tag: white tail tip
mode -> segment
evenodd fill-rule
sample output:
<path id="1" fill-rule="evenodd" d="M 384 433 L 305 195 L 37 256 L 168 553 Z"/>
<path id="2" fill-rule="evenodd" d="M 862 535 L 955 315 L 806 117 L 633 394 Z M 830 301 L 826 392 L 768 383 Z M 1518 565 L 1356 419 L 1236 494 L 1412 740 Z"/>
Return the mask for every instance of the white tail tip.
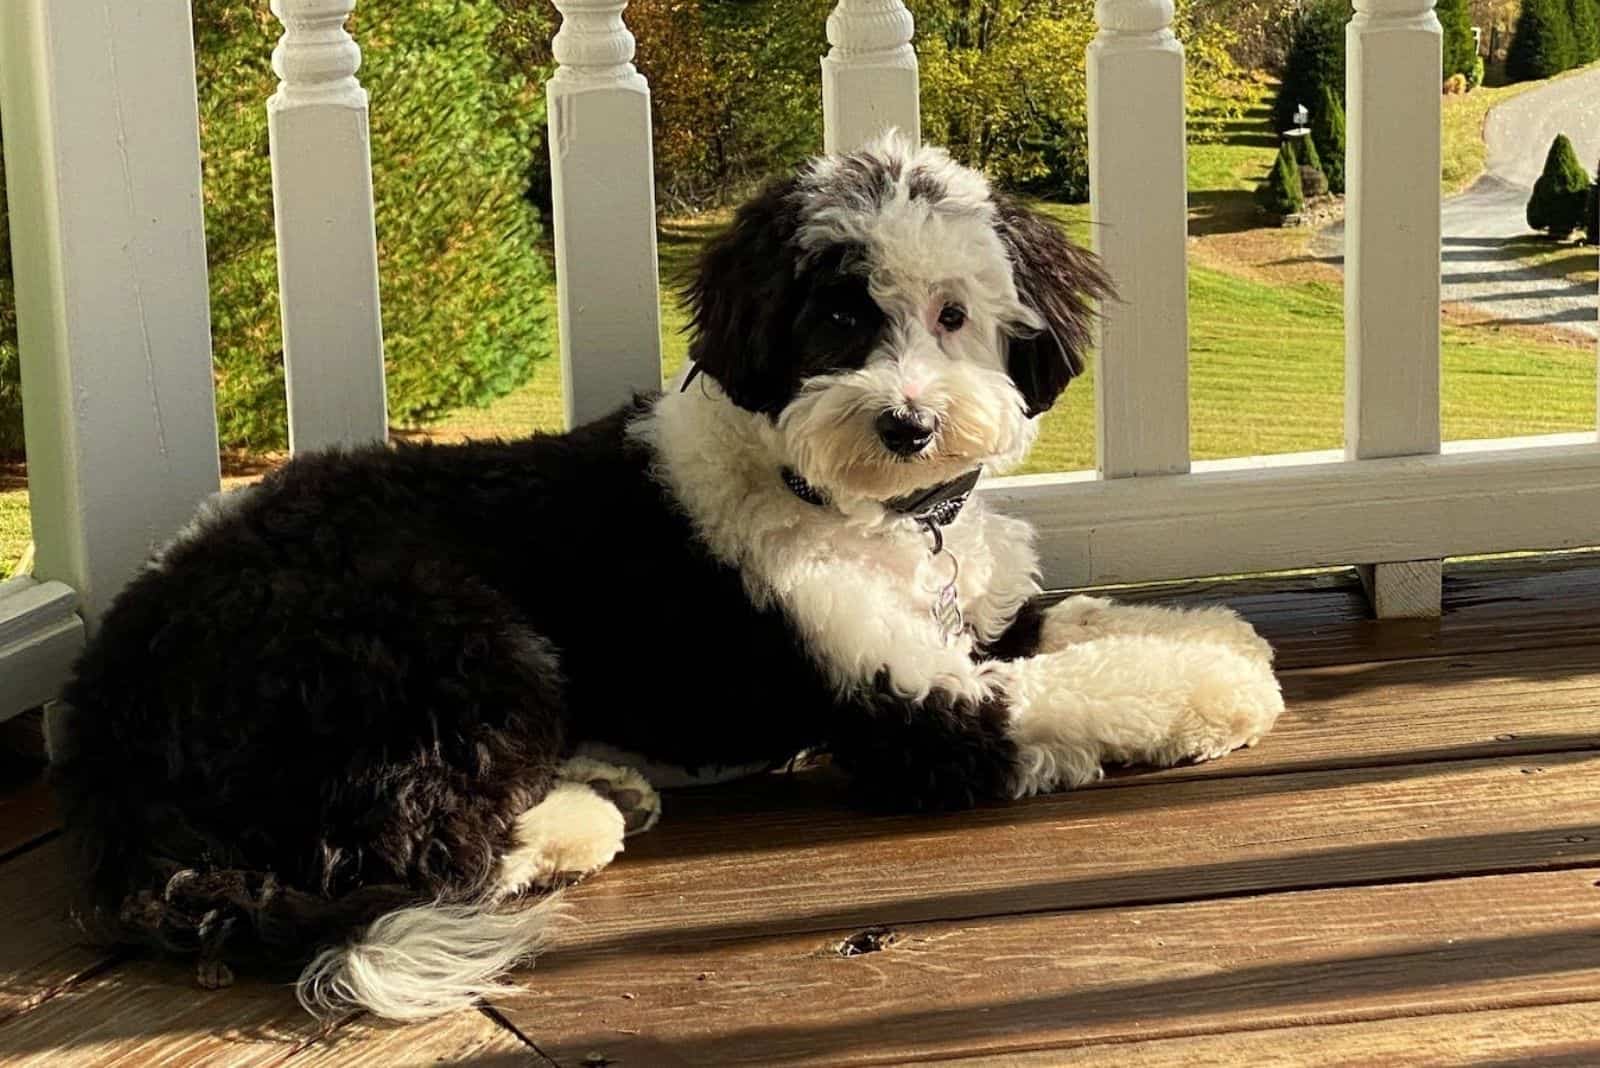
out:
<path id="1" fill-rule="evenodd" d="M 295 992 L 303 1008 L 319 1018 L 332 1019 L 362 1009 L 384 1018 L 402 1021 L 422 1020 L 467 1008 L 485 997 L 515 990 L 500 980 L 514 966 L 535 956 L 544 945 L 552 919 L 560 912 L 556 897 L 552 897 L 516 911 L 495 911 L 492 905 L 425 905 L 398 909 L 375 920 L 351 943 L 322 951 L 301 971 Z"/>

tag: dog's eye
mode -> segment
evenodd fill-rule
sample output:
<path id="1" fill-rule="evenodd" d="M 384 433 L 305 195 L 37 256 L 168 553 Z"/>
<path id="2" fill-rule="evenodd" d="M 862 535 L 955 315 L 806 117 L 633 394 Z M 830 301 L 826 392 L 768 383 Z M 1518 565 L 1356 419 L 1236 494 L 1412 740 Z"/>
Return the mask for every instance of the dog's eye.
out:
<path id="1" fill-rule="evenodd" d="M 947 332 L 952 333 L 959 331 L 965 324 L 967 317 L 965 310 L 956 304 L 947 304 L 941 310 L 938 317 L 938 325 Z"/>
<path id="2" fill-rule="evenodd" d="M 857 326 L 858 319 L 853 313 L 843 310 L 835 310 L 830 313 L 831 322 L 842 329 L 852 329 Z"/>

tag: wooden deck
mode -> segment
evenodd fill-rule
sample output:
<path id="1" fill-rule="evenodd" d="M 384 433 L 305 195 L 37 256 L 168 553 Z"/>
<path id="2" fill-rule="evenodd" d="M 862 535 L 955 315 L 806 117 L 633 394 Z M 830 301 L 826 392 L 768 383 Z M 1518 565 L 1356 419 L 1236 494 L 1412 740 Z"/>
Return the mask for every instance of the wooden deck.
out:
<path id="1" fill-rule="evenodd" d="M 479 1011 L 408 1029 L 355 1019 L 319 1035 L 285 989 L 252 983 L 205 994 L 179 965 L 115 958 L 79 946 L 57 916 L 64 877 L 53 811 L 25 754 L 0 764 L 0 1062 L 9 1065 L 532 1065 L 879 1064 L 1437 1064 L 1600 1065 L 1600 557 L 1579 556 L 1451 569 L 1443 623 L 1370 623 L 1351 575 L 1164 591 L 1175 600 L 1225 599 L 1245 611 L 1278 646 L 1290 711 L 1261 747 L 1212 765 L 1117 776 L 1096 789 L 944 818 L 865 817 L 848 810 L 826 771 L 668 798 L 665 819 L 609 870 L 571 894 L 573 919 L 554 950 L 520 980 L 526 992 Z M 27 724 L 12 723 L 12 749 L 28 750 Z"/>

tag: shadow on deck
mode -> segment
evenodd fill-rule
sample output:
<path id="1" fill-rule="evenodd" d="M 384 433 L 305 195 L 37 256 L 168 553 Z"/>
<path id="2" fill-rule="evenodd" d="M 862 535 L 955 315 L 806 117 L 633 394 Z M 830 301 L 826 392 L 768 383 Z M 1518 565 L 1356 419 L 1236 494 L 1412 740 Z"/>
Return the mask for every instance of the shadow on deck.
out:
<path id="1" fill-rule="evenodd" d="M 78 945 L 57 916 L 65 882 L 53 812 L 37 780 L 37 736 L 29 720 L 4 725 L 0 781 L 0 1060 L 7 1064 L 600 1065 L 979 1063 L 1260 1064 L 1441 1060 L 1549 1065 L 1600 1063 L 1600 557 L 1581 554 L 1452 567 L 1446 574 L 1446 618 L 1436 623 L 1373 623 L 1351 574 L 1146 589 L 1126 597 L 1235 604 L 1277 645 L 1289 712 L 1261 746 L 1212 765 L 1115 774 L 1097 789 L 943 817 L 864 816 L 846 806 L 843 784 L 825 769 L 668 796 L 663 826 L 633 841 L 615 866 L 569 895 L 575 920 L 512 996 L 482 1010 L 406 1029 L 355 1019 L 319 1035 L 284 988 L 251 981 L 215 994 L 194 990 L 181 966 L 110 958 Z"/>

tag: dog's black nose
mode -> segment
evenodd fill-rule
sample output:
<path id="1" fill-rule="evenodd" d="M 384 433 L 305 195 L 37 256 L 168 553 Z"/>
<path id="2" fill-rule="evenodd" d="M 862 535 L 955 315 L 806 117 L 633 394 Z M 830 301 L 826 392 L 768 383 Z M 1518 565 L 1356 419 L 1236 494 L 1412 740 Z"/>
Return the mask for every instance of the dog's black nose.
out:
<path id="1" fill-rule="evenodd" d="M 921 451 L 932 439 L 935 429 L 935 420 L 932 414 L 905 407 L 898 407 L 883 411 L 875 420 L 875 429 L 884 446 L 892 453 L 902 456 L 909 456 Z"/>

